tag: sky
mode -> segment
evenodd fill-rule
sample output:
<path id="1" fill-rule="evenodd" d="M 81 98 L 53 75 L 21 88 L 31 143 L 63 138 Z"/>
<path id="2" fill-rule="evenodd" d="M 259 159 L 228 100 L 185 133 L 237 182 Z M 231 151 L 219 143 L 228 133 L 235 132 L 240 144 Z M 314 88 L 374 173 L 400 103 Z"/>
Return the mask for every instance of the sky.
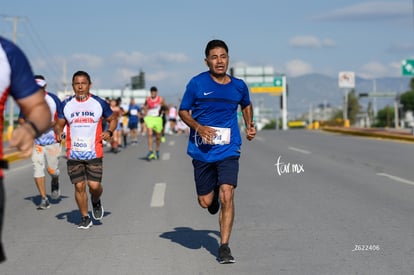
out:
<path id="1" fill-rule="evenodd" d="M 122 89 L 129 85 L 131 77 L 143 71 L 146 77 L 146 88 L 157 85 L 159 94 L 180 97 L 191 77 L 207 69 L 204 62 L 204 46 L 212 39 L 223 39 L 229 47 L 230 67 L 273 67 L 274 71 L 286 75 L 289 83 L 289 78 L 312 73 L 317 73 L 335 77 L 342 71 L 353 71 L 357 77 L 370 79 L 401 76 L 401 60 L 414 58 L 414 31 L 413 0 L 384 0 L 380 1 L 362 0 L 331 0 L 295 1 L 263 0 L 248 1 L 218 0 L 201 1 L 193 0 L 162 1 L 158 0 L 120 0 L 116 1 L 94 0 L 53 1 L 49 0 L 0 0 L 0 35 L 15 41 L 28 56 L 35 74 L 42 74 L 47 78 L 49 90 L 61 91 L 65 89 L 71 90 L 70 83 L 73 73 L 78 70 L 84 70 L 91 74 L 94 89 Z"/>

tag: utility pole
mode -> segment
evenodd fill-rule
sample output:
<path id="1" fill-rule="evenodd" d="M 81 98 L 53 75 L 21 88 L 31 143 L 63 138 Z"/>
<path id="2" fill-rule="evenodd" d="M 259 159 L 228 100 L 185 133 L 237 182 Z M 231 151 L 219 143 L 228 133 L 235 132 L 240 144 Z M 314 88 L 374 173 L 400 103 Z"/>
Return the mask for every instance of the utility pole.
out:
<path id="1" fill-rule="evenodd" d="M 311 125 L 313 124 L 313 107 L 311 102 L 309 105 L 308 121 L 308 124 Z"/>
<path id="2" fill-rule="evenodd" d="M 63 63 L 63 67 L 62 84 L 63 84 L 65 97 L 67 96 L 67 85 L 68 87 L 67 78 L 67 72 L 66 59 L 64 59 Z"/>
<path id="3" fill-rule="evenodd" d="M 374 116 L 376 119 L 377 115 L 377 106 L 376 97 L 373 97 L 373 110 Z M 377 92 L 376 89 L 376 81 L 374 78 L 373 83 L 373 93 L 375 94 Z"/>
<path id="4" fill-rule="evenodd" d="M 288 126 L 287 128 L 287 89 L 286 76 L 284 75 L 282 76 L 283 80 L 283 84 L 282 101 L 283 108 L 282 111 L 282 128 L 283 130 L 287 130 Z"/>
<path id="5" fill-rule="evenodd" d="M 14 129 L 14 100 L 11 98 L 9 98 L 9 124 L 7 132 L 7 135 L 9 139 L 11 138 L 11 134 Z M 13 22 L 13 26 L 12 41 L 15 43 L 17 43 L 17 26 L 18 20 L 20 20 L 23 18 L 21 17 L 15 16 L 11 17 L 7 16 L 3 16 L 5 20 L 8 20 Z"/>

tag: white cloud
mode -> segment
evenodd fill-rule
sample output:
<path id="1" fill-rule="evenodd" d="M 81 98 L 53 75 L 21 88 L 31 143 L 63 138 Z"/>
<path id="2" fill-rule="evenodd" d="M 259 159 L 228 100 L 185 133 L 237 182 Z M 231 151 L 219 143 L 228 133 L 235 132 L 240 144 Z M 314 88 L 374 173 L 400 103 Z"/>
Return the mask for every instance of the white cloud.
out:
<path id="1" fill-rule="evenodd" d="M 103 59 L 100 57 L 92 55 L 86 54 L 75 54 L 73 55 L 72 56 L 72 63 L 78 63 L 82 65 L 82 67 L 97 68 L 101 67 L 104 63 Z"/>
<path id="2" fill-rule="evenodd" d="M 185 63 L 189 61 L 190 59 L 188 56 L 182 53 L 173 53 L 161 52 L 157 54 L 156 53 L 155 58 L 163 62 L 174 63 Z"/>
<path id="3" fill-rule="evenodd" d="M 288 61 L 285 65 L 285 71 L 288 76 L 293 77 L 311 73 L 315 72 L 314 71 L 313 66 L 301 60 L 290 60 L 292 61 Z"/>
<path id="4" fill-rule="evenodd" d="M 414 51 L 414 47 L 412 44 L 408 43 L 401 43 L 397 44 L 398 43 L 391 45 L 387 50 L 388 53 L 397 54 L 403 54 L 408 55 L 413 53 Z"/>
<path id="5" fill-rule="evenodd" d="M 380 77 L 389 76 L 390 69 L 386 66 L 382 64 L 379 62 L 373 61 L 375 62 L 370 62 L 361 66 L 358 73 L 357 72 L 358 76 L 365 78 L 371 79 Z"/>
<path id="6" fill-rule="evenodd" d="M 138 52 L 134 51 L 136 52 L 129 53 L 123 52 L 116 52 L 113 56 L 115 60 L 116 63 L 119 63 L 131 66 L 134 66 L 139 65 L 146 62 L 147 59 L 144 53 Z"/>
<path id="7" fill-rule="evenodd" d="M 374 1 L 372 2 L 367 2 L 353 5 L 339 9 L 314 17 L 313 19 L 323 21 L 353 21 L 357 20 L 361 21 L 370 20 L 398 19 L 404 17 L 411 16 L 412 9 L 411 4 L 407 1 L 392 2 L 380 1 Z"/>
<path id="8" fill-rule="evenodd" d="M 336 42 L 333 39 L 327 38 L 324 39 L 323 38 L 321 42 L 323 46 L 324 47 L 334 47 L 336 46 Z"/>
<path id="9" fill-rule="evenodd" d="M 140 73 L 136 70 L 125 68 L 118 68 L 115 73 L 116 79 L 125 83 L 125 84 L 130 82 L 132 76 L 135 76 L 139 74 Z"/>
<path id="10" fill-rule="evenodd" d="M 190 59 L 188 56 L 182 53 L 174 53 L 162 52 L 158 53 L 146 54 L 139 52 L 125 53 L 127 52 L 118 52 L 113 55 L 115 60 L 115 62 L 131 66 L 142 66 L 144 65 L 157 67 L 159 65 L 163 65 L 167 63 L 171 63 L 175 64 L 188 62 Z"/>
<path id="11" fill-rule="evenodd" d="M 335 41 L 329 38 L 319 39 L 318 37 L 309 35 L 301 35 L 303 36 L 298 36 L 292 37 L 289 41 L 289 45 L 293 47 L 302 48 L 318 48 L 329 47 L 333 47 L 336 45 Z"/>

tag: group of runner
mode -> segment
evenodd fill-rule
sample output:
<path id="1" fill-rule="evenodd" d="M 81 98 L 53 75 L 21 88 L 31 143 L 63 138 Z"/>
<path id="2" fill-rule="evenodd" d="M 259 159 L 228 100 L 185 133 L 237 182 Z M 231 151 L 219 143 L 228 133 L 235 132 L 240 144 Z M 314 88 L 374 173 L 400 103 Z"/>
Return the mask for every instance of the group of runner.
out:
<path id="1" fill-rule="evenodd" d="M 48 144 L 35 144 L 35 139 L 46 138 L 52 128 L 55 136 L 55 142 L 60 143 L 66 138 L 67 172 L 75 190 L 74 196 L 81 215 L 78 229 L 89 229 L 93 224 L 88 209 L 88 196 L 92 205 L 92 217 L 96 220 L 101 220 L 104 216 L 104 210 L 101 199 L 103 188 L 101 183 L 103 172 L 103 141 L 109 142 L 117 153 L 122 125 L 121 119 L 124 113 L 135 118 L 128 122 L 128 128 L 138 128 L 138 120 L 143 119 L 147 132 L 148 149 L 147 160 L 159 159 L 160 147 L 169 111 L 177 113 L 176 109 L 168 108 L 164 98 L 158 95 L 157 87 L 151 87 L 150 92 L 142 108 L 132 107 L 126 112 L 121 109 L 119 100 L 106 101 L 98 96 L 90 93 L 92 82 L 88 72 L 78 71 L 73 74 L 72 81 L 73 95 L 60 102 L 48 98 L 44 79 L 39 78 L 36 83 L 29 63 L 23 53 L 12 42 L 0 37 L 0 66 L 0 91 L 6 98 L 9 94 L 14 98 L 22 111 L 22 124 L 12 134 L 10 145 L 17 148 L 21 153 L 21 157 L 27 157 L 32 153 L 32 160 L 38 162 L 35 166 L 35 177 L 43 177 L 42 181 L 35 181 L 42 196 L 44 192 L 44 179 L 45 155 L 40 154 Z M 253 118 L 253 111 L 248 88 L 244 81 L 227 74 L 229 62 L 228 48 L 224 40 L 210 40 L 205 49 L 205 63 L 209 69 L 195 76 L 188 82 L 177 114 L 190 129 L 188 140 L 187 153 L 192 159 L 196 192 L 199 205 L 213 215 L 219 213 L 220 240 L 217 256 L 219 263 L 235 263 L 229 244 L 235 214 L 234 195 L 238 183 L 239 161 L 242 142 L 238 124 L 237 111 L 241 107 L 245 127 L 247 140 L 253 140 L 256 134 Z M 52 176 L 51 197 L 59 199 L 58 168 L 48 166 L 48 172 Z M 4 211 L 4 191 L 2 170 L 0 169 L 0 238 Z M 8 168 L 7 163 L 1 159 L 2 151 L 0 146 L 0 168 Z M 0 239 L 0 262 L 6 260 Z M 38 209 L 47 209 L 49 205 L 42 202 Z"/>
<path id="2" fill-rule="evenodd" d="M 157 87 L 153 86 L 150 89 L 150 95 L 145 100 L 144 104 L 140 107 L 132 97 L 128 105 L 123 105 L 120 98 L 115 99 L 105 98 L 118 120 L 117 127 L 113 134 L 113 138 L 108 146 L 111 147 L 110 152 L 116 153 L 120 152 L 121 147 L 125 148 L 129 145 L 137 145 L 139 133 L 143 136 L 147 136 L 148 152 L 146 156 L 146 160 L 157 160 L 160 156 L 160 145 L 166 141 L 166 130 L 168 127 L 168 134 L 188 133 L 190 128 L 179 118 L 177 108 L 172 104 L 167 104 L 164 97 L 159 95 Z"/>

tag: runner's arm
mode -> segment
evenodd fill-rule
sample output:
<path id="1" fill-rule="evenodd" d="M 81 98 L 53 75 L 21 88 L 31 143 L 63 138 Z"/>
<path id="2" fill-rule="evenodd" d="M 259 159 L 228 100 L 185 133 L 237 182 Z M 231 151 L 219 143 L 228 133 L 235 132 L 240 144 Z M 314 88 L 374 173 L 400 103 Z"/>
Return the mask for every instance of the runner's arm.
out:
<path id="1" fill-rule="evenodd" d="M 255 137 L 256 133 L 256 129 L 253 120 L 253 109 L 252 104 L 250 104 L 243 108 L 242 109 L 242 113 L 246 128 L 246 137 L 248 140 L 252 140 Z"/>

